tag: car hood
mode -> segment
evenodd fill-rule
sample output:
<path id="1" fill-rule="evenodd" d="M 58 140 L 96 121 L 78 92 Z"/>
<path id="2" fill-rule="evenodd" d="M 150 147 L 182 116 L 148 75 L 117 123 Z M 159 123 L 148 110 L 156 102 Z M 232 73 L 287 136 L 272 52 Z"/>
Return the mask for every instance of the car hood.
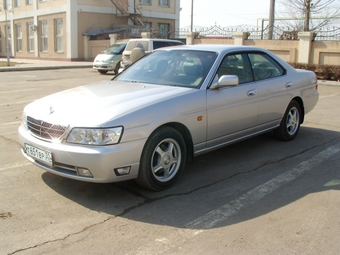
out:
<path id="1" fill-rule="evenodd" d="M 104 62 L 105 61 L 109 61 L 117 57 L 119 55 L 113 54 L 108 53 L 106 54 L 101 54 L 97 55 L 94 61 L 95 62 L 100 61 Z"/>
<path id="2" fill-rule="evenodd" d="M 79 87 L 53 94 L 38 100 L 26 106 L 24 110 L 25 114 L 36 119 L 55 124 L 74 127 L 74 126 L 83 127 L 94 127 L 107 126 L 107 123 L 114 119 L 125 116 L 130 113 L 135 112 L 145 107 L 151 106 L 164 101 L 193 91 L 195 89 L 169 86 L 156 85 L 110 81 L 103 82 Z M 120 125 L 123 123 L 117 123 L 114 125 Z"/>

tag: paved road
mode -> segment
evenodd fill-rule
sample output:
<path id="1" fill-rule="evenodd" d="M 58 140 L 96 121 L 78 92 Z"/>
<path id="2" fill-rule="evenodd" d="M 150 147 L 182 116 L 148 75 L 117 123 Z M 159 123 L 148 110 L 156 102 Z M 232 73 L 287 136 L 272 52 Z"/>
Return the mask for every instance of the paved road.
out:
<path id="1" fill-rule="evenodd" d="M 132 181 L 116 184 L 97 184 L 78 182 L 49 174 L 26 161 L 21 154 L 17 138 L 17 131 L 24 105 L 42 96 L 68 88 L 109 78 L 89 69 L 77 69 L 0 73 L 0 241 L 0 254 L 287 254 L 338 254 L 340 249 L 340 219 L 340 86 L 320 86 L 320 100 L 316 108 L 308 115 L 297 138 L 291 142 L 279 142 L 269 133 L 213 152 L 196 158 L 194 162 L 188 166 L 179 183 L 171 189 L 161 192 L 150 192 L 140 188 Z"/>

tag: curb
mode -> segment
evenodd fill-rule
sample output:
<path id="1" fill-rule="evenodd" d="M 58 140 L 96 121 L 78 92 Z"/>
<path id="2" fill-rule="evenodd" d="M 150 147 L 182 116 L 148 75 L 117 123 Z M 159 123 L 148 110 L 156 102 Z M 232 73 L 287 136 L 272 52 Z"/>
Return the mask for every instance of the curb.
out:
<path id="1" fill-rule="evenodd" d="M 85 68 L 93 68 L 93 67 L 92 63 L 91 65 L 77 65 L 71 66 L 73 65 L 62 66 L 64 65 L 58 66 L 40 66 L 22 67 L 2 67 L 0 68 L 0 72 L 4 72 L 19 71 L 28 71 L 41 70 L 45 70 L 62 69 L 66 69 Z"/>
<path id="2" fill-rule="evenodd" d="M 340 81 L 332 81 L 322 80 L 318 80 L 318 85 L 323 85 L 336 86 L 340 86 Z"/>

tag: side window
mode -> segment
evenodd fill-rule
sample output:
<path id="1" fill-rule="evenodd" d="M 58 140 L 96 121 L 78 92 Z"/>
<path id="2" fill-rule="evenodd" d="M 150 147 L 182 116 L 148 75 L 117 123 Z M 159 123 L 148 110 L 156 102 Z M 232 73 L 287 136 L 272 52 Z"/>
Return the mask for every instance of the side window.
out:
<path id="1" fill-rule="evenodd" d="M 166 47 L 166 45 L 167 47 L 166 42 L 158 41 L 153 41 L 153 48 L 154 50 L 159 48 Z"/>
<path id="2" fill-rule="evenodd" d="M 250 53 L 249 56 L 254 76 L 255 81 L 263 80 L 266 79 L 280 76 L 285 74 L 285 70 L 274 60 L 269 56 L 265 54 L 261 53 Z"/>
<path id="3" fill-rule="evenodd" d="M 217 76 L 218 80 L 222 75 L 237 75 L 239 79 L 240 84 L 253 81 L 251 70 L 249 63 L 247 59 L 244 54 L 232 54 L 234 55 L 229 55 L 225 56 L 217 72 L 218 78 Z"/>

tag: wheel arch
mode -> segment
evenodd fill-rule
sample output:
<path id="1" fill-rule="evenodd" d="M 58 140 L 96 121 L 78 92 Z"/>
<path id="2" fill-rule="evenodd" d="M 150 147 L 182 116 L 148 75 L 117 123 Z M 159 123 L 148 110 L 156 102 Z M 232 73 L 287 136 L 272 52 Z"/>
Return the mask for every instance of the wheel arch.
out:
<path id="1" fill-rule="evenodd" d="M 292 99 L 292 101 L 296 101 L 299 104 L 301 112 L 301 119 L 300 123 L 302 124 L 304 122 L 305 112 L 303 101 L 301 97 L 296 97 Z"/>
<path id="2" fill-rule="evenodd" d="M 178 131 L 182 136 L 185 142 L 186 146 L 187 158 L 187 162 L 191 163 L 192 162 L 194 153 L 193 152 L 193 143 L 191 134 L 189 130 L 186 126 L 181 123 L 175 122 L 168 122 L 170 123 L 166 123 L 160 126 L 152 132 L 154 132 L 163 127 L 170 127 Z"/>

